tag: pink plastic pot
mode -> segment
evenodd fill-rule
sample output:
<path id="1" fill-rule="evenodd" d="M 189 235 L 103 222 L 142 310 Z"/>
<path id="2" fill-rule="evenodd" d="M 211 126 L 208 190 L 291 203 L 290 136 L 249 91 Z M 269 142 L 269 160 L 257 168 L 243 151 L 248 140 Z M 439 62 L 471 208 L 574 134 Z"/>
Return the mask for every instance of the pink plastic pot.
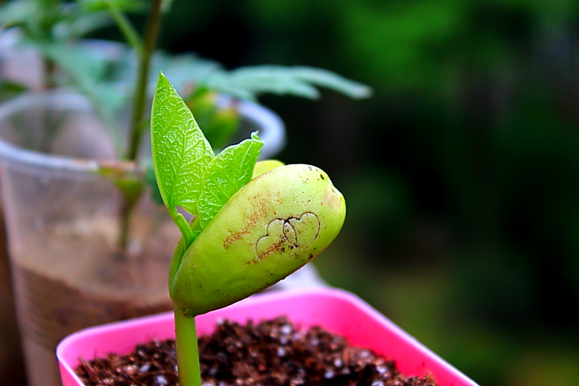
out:
<path id="1" fill-rule="evenodd" d="M 432 374 L 441 386 L 475 386 L 474 382 L 406 333 L 374 309 L 357 297 L 345 291 L 333 289 L 309 289 L 267 293 L 255 296 L 223 309 L 197 317 L 197 329 L 199 335 L 211 333 L 218 319 L 226 318 L 243 323 L 250 319 L 257 321 L 285 315 L 304 328 L 314 325 L 320 325 L 332 332 L 345 336 L 352 345 L 365 347 L 396 361 L 401 372 L 408 375 L 417 375 Z M 91 359 L 96 356 L 104 356 L 109 353 L 125 354 L 133 350 L 136 344 L 153 339 L 165 339 L 174 337 L 173 313 L 164 313 L 159 315 L 135 319 L 82 330 L 65 338 L 57 348 L 57 357 L 59 361 L 63 386 L 83 386 L 73 369 L 79 364 L 78 358 Z"/>

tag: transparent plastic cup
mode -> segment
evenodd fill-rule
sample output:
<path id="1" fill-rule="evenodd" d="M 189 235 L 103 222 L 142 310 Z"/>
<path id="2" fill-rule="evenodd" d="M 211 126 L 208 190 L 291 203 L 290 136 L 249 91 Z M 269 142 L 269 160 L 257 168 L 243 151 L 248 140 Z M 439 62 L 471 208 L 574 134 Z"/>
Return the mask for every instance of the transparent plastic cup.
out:
<path id="1" fill-rule="evenodd" d="M 118 243 L 122 197 L 112 180 L 97 174 L 100 160 L 110 160 L 115 154 L 104 129 L 84 99 L 72 94 L 40 94 L 6 103 L 0 110 L 0 163 L 3 206 L 6 224 L 17 315 L 30 386 L 59 385 L 58 369 L 54 354 L 57 343 L 67 334 L 88 326 L 172 309 L 167 292 L 166 272 L 173 247 L 179 236 L 163 208 L 143 199 L 133 216 L 127 254 L 122 253 Z M 141 179 L 141 173 L 134 164 L 120 164 L 122 171 Z"/>
<path id="2" fill-rule="evenodd" d="M 172 309 L 167 288 L 167 275 L 170 257 L 179 236 L 178 230 L 169 217 L 165 208 L 153 203 L 146 192 L 130 220 L 129 240 L 125 251 L 119 247 L 120 214 L 123 203 L 122 195 L 111 178 L 99 173 L 99 166 L 114 159 L 114 149 L 106 130 L 85 99 L 77 94 L 53 93 L 27 95 L 0 105 L 0 183 L 8 240 L 17 316 L 30 386 L 55 386 L 60 384 L 55 351 L 57 343 L 68 334 L 89 326 L 151 314 Z M 266 142 L 268 154 L 274 154 L 283 143 L 283 125 L 276 115 L 258 105 L 241 103 L 240 110 L 246 133 L 257 129 L 273 139 Z M 115 172 L 138 179 L 144 178 L 144 171 L 133 163 L 114 163 Z M 272 123 L 278 127 L 265 126 Z"/>

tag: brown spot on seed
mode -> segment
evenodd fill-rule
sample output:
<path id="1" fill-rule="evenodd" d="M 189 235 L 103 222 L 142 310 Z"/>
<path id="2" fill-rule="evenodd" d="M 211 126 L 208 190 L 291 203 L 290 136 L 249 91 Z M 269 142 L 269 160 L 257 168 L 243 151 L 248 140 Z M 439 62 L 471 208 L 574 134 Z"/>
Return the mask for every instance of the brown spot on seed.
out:
<path id="1" fill-rule="evenodd" d="M 268 213 L 269 192 L 265 198 L 261 194 L 257 194 L 253 197 L 252 201 L 256 206 L 256 210 L 251 213 L 247 218 L 245 222 L 245 227 L 238 231 L 232 234 L 224 241 L 223 245 L 226 250 L 233 244 L 252 232 L 254 228 L 258 225 L 260 219 L 266 217 Z"/>

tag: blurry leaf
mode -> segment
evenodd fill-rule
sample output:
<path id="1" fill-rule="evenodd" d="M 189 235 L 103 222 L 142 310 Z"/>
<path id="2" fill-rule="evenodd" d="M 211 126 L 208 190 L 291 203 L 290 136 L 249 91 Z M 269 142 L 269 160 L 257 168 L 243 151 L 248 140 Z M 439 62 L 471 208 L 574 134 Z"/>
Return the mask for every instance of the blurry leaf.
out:
<path id="1" fill-rule="evenodd" d="M 36 2 L 18 1 L 13 1 L 7 3 L 0 8 L 0 21 L 2 24 L 2 28 L 7 28 L 27 23 L 33 16 L 38 13 L 38 8 Z"/>
<path id="2" fill-rule="evenodd" d="M 161 70 L 166 78 L 170 80 L 173 87 L 181 93 L 188 94 L 188 89 L 193 85 L 198 84 L 200 79 L 208 78 L 209 74 L 220 68 L 220 64 L 211 60 L 200 58 L 192 53 L 188 53 L 173 55 L 167 54 L 159 50 L 154 53 L 151 65 L 151 72 L 149 83 L 151 93 L 157 81 L 157 75 Z M 137 69 L 137 63 L 135 55 L 128 55 L 125 59 L 119 62 L 117 70 L 115 74 L 115 82 L 131 89 L 136 81 Z"/>
<path id="3" fill-rule="evenodd" d="M 70 77 L 84 89 L 93 89 L 101 78 L 104 72 L 104 61 L 89 56 L 80 50 L 67 44 L 55 43 L 53 44 L 47 44 L 41 47 L 44 54 L 52 60 L 66 72 Z"/>
<path id="4" fill-rule="evenodd" d="M 79 2 L 82 9 L 89 12 L 106 11 L 112 6 L 114 6 L 126 12 L 144 12 L 146 8 L 145 2 L 141 1 L 133 0 L 81 0 Z"/>
<path id="5" fill-rule="evenodd" d="M 90 100 L 95 110 L 103 120 L 116 146 L 117 152 L 120 152 L 121 147 L 118 128 L 114 118 L 115 110 L 120 106 L 123 95 L 121 93 L 117 93 L 112 85 L 106 83 L 100 82 L 104 72 L 104 61 L 87 55 L 80 50 L 68 45 L 55 43 L 41 46 L 42 52 L 64 70 L 78 90 Z"/>
<path id="6" fill-rule="evenodd" d="M 171 9 L 173 2 L 173 0 L 162 0 L 161 9 L 162 12 L 164 13 L 168 13 Z"/>
<path id="7" fill-rule="evenodd" d="M 319 98 L 319 92 L 316 87 L 325 87 L 353 98 L 363 98 L 371 96 L 371 89 L 365 85 L 352 81 L 326 70 L 304 67 L 263 66 L 241 68 L 230 72 L 220 71 L 213 72 L 205 79 L 199 81 L 211 89 L 226 93 L 241 99 L 255 99 L 259 94 L 270 93 L 281 95 L 291 95 L 314 99 Z"/>
<path id="8" fill-rule="evenodd" d="M 27 90 L 26 86 L 18 83 L 6 80 L 0 80 L 0 102 L 8 100 Z"/>
<path id="9" fill-rule="evenodd" d="M 241 119 L 239 113 L 235 107 L 221 107 L 217 105 L 217 92 L 211 91 L 203 87 L 195 89 L 191 96 L 184 101 L 190 109 L 208 141 L 214 150 L 221 149 L 226 146 L 231 138 L 237 131 L 241 124 Z"/>
<path id="10" fill-rule="evenodd" d="M 310 83 L 320 87 L 324 87 L 343 94 L 355 99 L 367 98 L 372 95 L 372 91 L 370 87 L 345 78 L 328 70 L 308 67 L 296 67 L 291 70 L 296 78 Z"/>
<path id="11" fill-rule="evenodd" d="M 231 71 L 224 70 L 218 62 L 202 58 L 190 53 L 171 56 L 162 52 L 158 52 L 154 55 L 151 74 L 157 73 L 162 70 L 173 86 L 182 93 L 187 93 L 193 85 L 196 89 L 203 88 L 232 96 L 239 99 L 256 100 L 259 95 L 266 93 L 272 93 L 280 95 L 291 95 L 314 99 L 321 95 L 316 87 L 324 87 L 344 94 L 353 98 L 365 98 L 370 96 L 372 92 L 369 87 L 350 80 L 326 70 L 307 67 L 261 66 L 244 67 Z M 132 84 L 136 71 L 136 62 L 132 60 L 126 62 L 118 77 L 120 81 Z M 151 78 L 151 83 L 155 80 Z"/>
<path id="12" fill-rule="evenodd" d="M 62 22 L 55 26 L 55 34 L 61 39 L 76 39 L 81 37 L 101 28 L 111 25 L 112 21 L 108 14 L 103 12 L 99 12 L 97 13 L 82 15 L 66 23 Z"/>
<path id="13" fill-rule="evenodd" d="M 7 3 L 0 11 L 0 20 L 5 28 L 13 26 L 20 26 L 27 39 L 38 44 L 45 44 L 56 40 L 75 39 L 104 26 L 110 23 L 110 18 L 103 12 L 96 10 L 90 10 L 82 7 L 77 3 L 66 2 L 62 1 L 54 3 L 46 2 L 21 0 Z"/>
<path id="14" fill-rule="evenodd" d="M 154 57 L 153 62 L 154 69 L 162 70 L 165 75 L 171 82 L 178 91 L 185 92 L 188 85 L 200 83 L 201 79 L 205 79 L 215 72 L 220 71 L 221 65 L 214 61 L 207 59 L 201 58 L 192 53 L 187 53 L 175 55 L 169 55 L 161 52 L 157 52 Z"/>
<path id="15" fill-rule="evenodd" d="M 242 99 L 248 99 L 255 100 L 258 94 L 267 92 L 281 95 L 288 94 L 313 99 L 320 97 L 318 90 L 309 84 L 293 77 L 287 73 L 273 73 L 267 69 L 248 68 L 234 71 L 230 73 L 226 72 L 222 72 L 214 75 L 207 79 L 205 85 L 210 88 L 233 96 Z"/>
<path id="16" fill-rule="evenodd" d="M 200 121 L 200 117 L 209 115 L 214 112 L 217 107 L 216 105 L 217 95 L 215 92 L 211 91 L 204 87 L 196 88 L 191 94 L 185 101 L 187 105 L 190 109 L 198 122 Z"/>
<path id="17" fill-rule="evenodd" d="M 214 149 L 221 149 L 228 144 L 233 136 L 238 130 L 241 124 L 241 118 L 238 110 L 234 107 L 230 107 L 226 108 L 217 108 L 211 115 L 207 121 L 206 126 L 202 127 L 202 130 Z"/>

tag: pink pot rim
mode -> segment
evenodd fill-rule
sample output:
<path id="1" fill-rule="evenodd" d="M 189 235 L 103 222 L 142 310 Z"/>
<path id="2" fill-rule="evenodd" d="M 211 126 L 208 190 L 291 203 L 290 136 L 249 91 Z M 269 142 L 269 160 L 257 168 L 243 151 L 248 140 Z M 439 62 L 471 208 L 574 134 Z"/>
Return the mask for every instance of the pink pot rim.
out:
<path id="1" fill-rule="evenodd" d="M 441 386 L 476 386 L 477 384 L 380 313 L 357 296 L 344 290 L 329 288 L 310 288 L 265 293 L 256 295 L 225 308 L 197 317 L 198 335 L 209 333 L 217 320 L 223 318 L 230 318 L 242 322 L 254 315 L 256 309 L 266 309 L 263 314 L 252 319 L 256 320 L 279 315 L 279 310 L 288 308 L 288 318 L 294 319 L 292 312 L 297 313 L 306 308 L 310 314 L 297 322 L 304 327 L 316 324 L 320 320 L 328 319 L 329 327 L 323 323 L 328 330 L 345 335 L 353 345 L 364 346 L 397 361 L 400 370 L 408 375 L 422 375 L 432 373 Z M 64 385 L 83 385 L 74 372 L 74 368 L 78 363 L 78 357 L 83 355 L 70 353 L 84 340 L 89 339 L 97 342 L 112 331 L 120 329 L 125 332 L 144 326 L 165 326 L 161 331 L 156 327 L 147 335 L 143 335 L 142 342 L 148 337 L 162 339 L 174 337 L 174 330 L 166 327 L 173 324 L 173 313 L 169 312 L 160 314 L 88 328 L 70 335 L 61 341 L 56 350 Z M 85 347 L 85 353 L 96 355 L 102 355 L 112 351 L 100 352 L 96 349 L 87 351 Z M 335 310 L 345 313 L 339 317 L 326 317 Z M 384 352 L 389 350 L 401 356 L 397 356 Z M 326 310 L 322 302 L 330 304 Z M 346 322 L 356 324 L 353 329 Z M 64 381 L 68 376 L 70 384 Z"/>

